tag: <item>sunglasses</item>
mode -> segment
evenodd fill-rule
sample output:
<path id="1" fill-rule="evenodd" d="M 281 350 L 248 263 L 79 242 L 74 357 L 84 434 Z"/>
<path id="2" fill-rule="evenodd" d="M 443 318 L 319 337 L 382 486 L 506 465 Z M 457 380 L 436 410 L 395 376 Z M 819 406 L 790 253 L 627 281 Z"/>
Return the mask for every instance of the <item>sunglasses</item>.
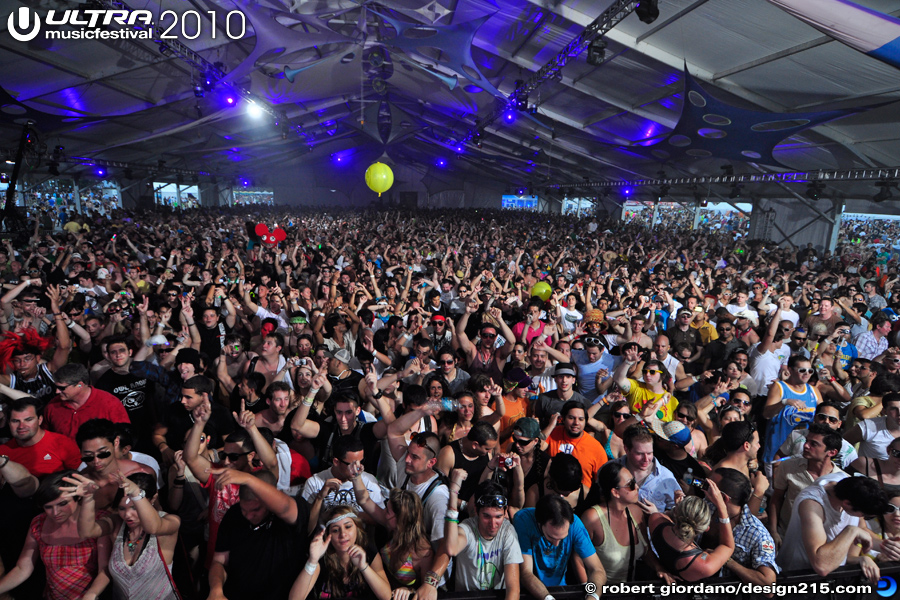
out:
<path id="1" fill-rule="evenodd" d="M 527 446 L 537 438 L 522 438 L 514 436 L 512 438 L 512 442 L 521 447 Z"/>
<path id="2" fill-rule="evenodd" d="M 743 400 L 733 399 L 731 402 L 732 405 L 736 405 L 751 406 L 752 402 L 748 400 Z"/>
<path id="3" fill-rule="evenodd" d="M 498 336 L 496 333 L 483 333 L 482 332 L 481 337 L 487 339 L 494 339 Z"/>
<path id="4" fill-rule="evenodd" d="M 78 384 L 55 384 L 54 386 L 57 390 L 58 391 L 63 391 L 69 387 L 71 387 Z"/>
<path id="5" fill-rule="evenodd" d="M 159 353 L 168 353 L 173 351 L 175 349 L 173 348 L 162 348 L 156 351 Z"/>
<path id="6" fill-rule="evenodd" d="M 228 460 L 230 462 L 234 462 L 238 461 L 242 457 L 247 455 L 251 452 L 247 452 L 239 453 L 224 453 L 224 455 Z"/>
<path id="7" fill-rule="evenodd" d="M 661 370 L 651 369 L 644 369 L 643 372 L 645 374 L 659 374 L 663 372 Z"/>
<path id="8" fill-rule="evenodd" d="M 792 338 L 795 341 L 806 341 L 808 338 L 804 336 L 805 337 L 800 337 L 796 336 Z"/>
<path id="9" fill-rule="evenodd" d="M 625 419 L 632 415 L 631 414 L 627 412 L 615 412 L 617 413 L 612 413 L 612 417 L 615 419 Z"/>
<path id="10" fill-rule="evenodd" d="M 451 365 L 455 364 L 455 361 L 453 360 L 446 360 L 442 361 L 439 361 L 439 364 L 444 365 Z"/>
<path id="11" fill-rule="evenodd" d="M 800 374 L 811 374 L 815 371 L 811 368 L 798 368 L 797 371 Z"/>
<path id="12" fill-rule="evenodd" d="M 892 514 L 896 512 L 900 512 L 900 506 L 898 506 L 888 503 L 888 507 L 885 511 L 884 515 L 891 514 Z"/>
<path id="13" fill-rule="evenodd" d="M 752 438 L 753 434 L 757 431 L 756 426 L 752 423 L 750 423 L 750 428 L 747 436 L 743 443 L 752 443 Z"/>
<path id="14" fill-rule="evenodd" d="M 500 495 L 487 495 L 479 497 L 476 501 L 476 508 L 485 508 L 487 507 L 505 509 L 507 506 L 507 497 Z"/>
<path id="15" fill-rule="evenodd" d="M 695 418 L 686 414 L 680 413 L 676 413 L 676 418 L 687 420 L 688 422 L 692 422 L 696 419 Z"/>
<path id="16" fill-rule="evenodd" d="M 98 459 L 104 460 L 112 456 L 112 452 L 107 450 L 99 452 L 93 455 L 82 455 L 81 457 L 82 461 L 88 464 Z"/>
<path id="17" fill-rule="evenodd" d="M 823 414 L 819 414 L 815 417 L 817 421 L 823 422 L 827 422 L 831 423 L 836 424 L 841 420 L 837 417 Z"/>
<path id="18" fill-rule="evenodd" d="M 900 450 L 889 448 L 888 450 L 889 454 L 895 458 L 900 458 Z"/>
<path id="19" fill-rule="evenodd" d="M 633 477 L 629 482 L 622 486 L 616 486 L 615 490 L 616 489 L 620 489 L 624 488 L 628 489 L 632 491 L 636 490 L 638 486 L 637 483 L 636 478 Z"/>
<path id="20" fill-rule="evenodd" d="M 584 343 L 590 345 L 595 346 L 599 346 L 601 345 L 601 341 L 600 339 L 596 337 L 590 336 L 591 337 L 587 337 L 583 338 Z"/>
<path id="21" fill-rule="evenodd" d="M 411 434 L 410 439 L 411 443 L 414 442 L 421 448 L 428 451 L 432 454 L 432 457 L 437 457 L 437 452 L 432 447 L 427 444 L 427 442 L 433 435 L 436 440 L 436 435 L 431 432 L 415 432 Z"/>

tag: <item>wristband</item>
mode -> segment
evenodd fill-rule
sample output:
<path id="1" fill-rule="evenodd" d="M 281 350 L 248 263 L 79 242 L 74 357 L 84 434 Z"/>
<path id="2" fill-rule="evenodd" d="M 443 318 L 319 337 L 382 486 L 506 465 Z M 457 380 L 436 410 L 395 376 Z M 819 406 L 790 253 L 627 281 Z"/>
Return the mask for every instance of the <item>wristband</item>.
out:
<path id="1" fill-rule="evenodd" d="M 0 469 L 4 468 L 10 461 L 10 457 L 6 455 L 2 455 L 1 457 L 0 455 L 0 460 L 4 460 L 3 461 L 2 465 L 0 465 Z"/>
<path id="2" fill-rule="evenodd" d="M 587 595 L 586 596 L 592 597 L 596 600 L 600 600 L 600 599 L 599 595 L 595 592 L 589 592 L 585 594 Z"/>
<path id="3" fill-rule="evenodd" d="M 554 596 L 553 596 L 549 594 L 545 596 L 543 600 L 555 600 Z"/>
<path id="4" fill-rule="evenodd" d="M 722 518 L 721 517 L 717 519 L 720 524 L 729 524 L 730 522 L 730 517 Z"/>
<path id="5" fill-rule="evenodd" d="M 314 575 L 316 570 L 318 566 L 317 563 L 313 563 L 309 561 L 307 561 L 304 567 L 304 569 L 308 574 L 313 575 Z"/>
<path id="6" fill-rule="evenodd" d="M 440 580 L 440 576 L 436 572 L 432 571 L 427 571 L 423 580 L 424 584 L 429 585 L 436 588 Z"/>
<path id="7" fill-rule="evenodd" d="M 307 397 L 302 400 L 301 404 L 305 406 L 311 407 L 312 406 L 314 402 L 314 398 L 312 397 Z"/>
<path id="8" fill-rule="evenodd" d="M 311 389 L 307 395 L 308 398 L 313 398 L 317 395 L 320 390 L 320 388 L 313 388 L 315 389 Z"/>
<path id="9" fill-rule="evenodd" d="M 456 510 L 450 510 L 448 509 L 445 514 L 446 519 L 458 519 L 460 513 Z"/>

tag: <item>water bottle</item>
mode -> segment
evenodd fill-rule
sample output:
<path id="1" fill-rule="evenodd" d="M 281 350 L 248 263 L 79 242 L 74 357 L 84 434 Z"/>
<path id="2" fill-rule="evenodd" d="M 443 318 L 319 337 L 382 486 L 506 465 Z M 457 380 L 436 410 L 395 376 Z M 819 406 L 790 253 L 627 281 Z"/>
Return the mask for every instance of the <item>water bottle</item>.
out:
<path id="1" fill-rule="evenodd" d="M 444 397 L 439 400 L 430 400 L 429 403 L 430 405 L 438 407 L 443 411 L 456 411 L 459 407 L 459 401 L 451 397 Z"/>

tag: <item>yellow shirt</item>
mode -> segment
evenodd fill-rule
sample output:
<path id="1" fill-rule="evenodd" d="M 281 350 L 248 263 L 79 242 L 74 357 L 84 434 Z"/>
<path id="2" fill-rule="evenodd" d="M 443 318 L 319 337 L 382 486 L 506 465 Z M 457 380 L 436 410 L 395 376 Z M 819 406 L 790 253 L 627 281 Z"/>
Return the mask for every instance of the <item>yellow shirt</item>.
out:
<path id="1" fill-rule="evenodd" d="M 718 339 L 718 335 L 715 327 L 708 321 L 699 326 L 693 323 L 690 326 L 695 329 L 697 329 L 701 337 L 701 341 L 704 345 L 709 343 Z"/>
<path id="2" fill-rule="evenodd" d="M 648 402 L 652 404 L 664 396 L 669 395 L 668 401 L 661 405 L 657 411 L 656 416 L 658 419 L 665 422 L 673 420 L 675 412 L 679 403 L 675 397 L 670 395 L 665 390 L 661 393 L 654 393 L 642 383 L 633 379 L 628 379 L 630 386 L 630 390 L 624 395 L 628 401 L 630 409 L 633 413 L 637 414 Z"/>

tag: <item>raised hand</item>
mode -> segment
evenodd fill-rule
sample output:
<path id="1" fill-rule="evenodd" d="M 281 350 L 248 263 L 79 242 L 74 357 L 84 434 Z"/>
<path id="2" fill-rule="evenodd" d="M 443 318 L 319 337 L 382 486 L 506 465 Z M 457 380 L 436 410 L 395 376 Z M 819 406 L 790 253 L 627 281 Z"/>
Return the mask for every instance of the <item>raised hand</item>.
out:
<path id="1" fill-rule="evenodd" d="M 70 476 L 62 479 L 69 486 L 60 486 L 61 496 L 67 498 L 74 498 L 79 497 L 84 498 L 93 496 L 95 492 L 99 490 L 99 485 L 92 480 L 78 473 L 74 473 Z"/>
<path id="2" fill-rule="evenodd" d="M 207 400 L 203 402 L 192 411 L 192 415 L 195 422 L 200 422 L 204 423 L 208 422 L 211 416 L 211 403 Z"/>
<path id="3" fill-rule="evenodd" d="M 234 412 L 232 413 L 235 420 L 241 428 L 249 431 L 256 427 L 255 415 L 252 411 L 246 410 L 245 402 L 242 398 L 240 413 Z"/>
<path id="4" fill-rule="evenodd" d="M 317 563 L 324 555 L 330 545 L 331 537 L 330 532 L 327 536 L 324 527 L 314 536 L 310 544 L 309 551 L 309 558 L 310 562 Z"/>

